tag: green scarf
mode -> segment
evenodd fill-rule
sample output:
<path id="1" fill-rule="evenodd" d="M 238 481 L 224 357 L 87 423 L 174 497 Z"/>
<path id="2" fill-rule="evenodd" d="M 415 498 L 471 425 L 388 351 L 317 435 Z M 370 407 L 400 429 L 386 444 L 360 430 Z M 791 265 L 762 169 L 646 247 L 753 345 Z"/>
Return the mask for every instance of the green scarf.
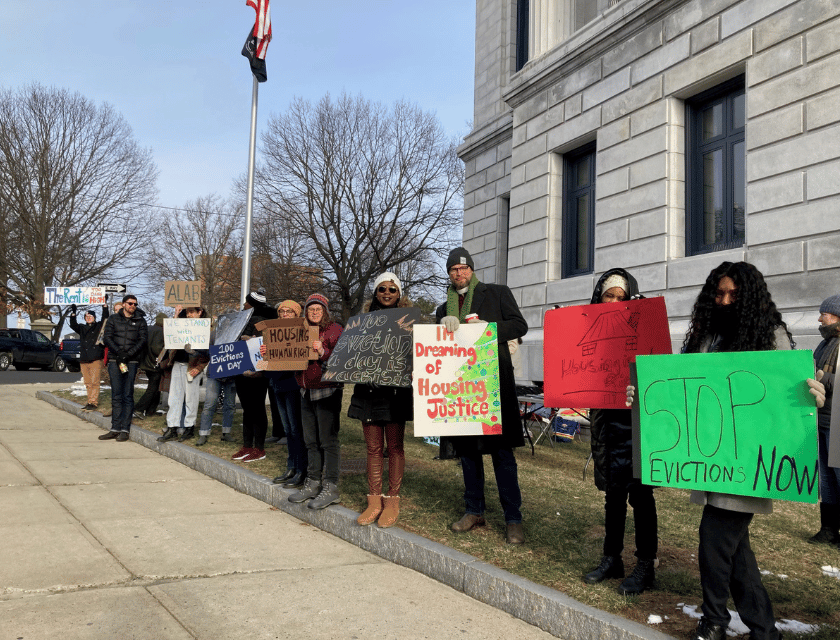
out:
<path id="1" fill-rule="evenodd" d="M 475 288 L 479 282 L 474 272 L 469 283 L 467 292 L 459 313 L 459 304 L 458 306 L 459 295 L 451 283 L 447 290 L 447 302 L 446 311 L 447 315 L 458 317 L 460 322 L 464 322 L 466 315 L 470 313 L 473 296 Z"/>

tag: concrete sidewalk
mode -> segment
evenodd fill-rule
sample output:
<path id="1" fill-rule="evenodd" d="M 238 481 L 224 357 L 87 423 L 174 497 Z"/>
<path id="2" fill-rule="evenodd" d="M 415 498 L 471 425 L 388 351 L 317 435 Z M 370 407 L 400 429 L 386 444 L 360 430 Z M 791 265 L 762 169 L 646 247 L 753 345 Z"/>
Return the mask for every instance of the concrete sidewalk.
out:
<path id="1" fill-rule="evenodd" d="M 0 605 L 0 638 L 152 638 L 495 638 L 552 638 L 522 618 L 560 637 L 615 639 L 668 638 L 652 629 L 604 613 L 398 528 L 357 527 L 354 512 L 338 505 L 317 513 L 286 501 L 287 492 L 243 468 L 182 445 L 156 443 L 154 434 L 133 426 L 131 442 L 98 441 L 101 428 L 72 414 L 79 406 L 41 393 L 65 412 L 36 399 L 36 392 L 46 385 L 0 387 Z"/>

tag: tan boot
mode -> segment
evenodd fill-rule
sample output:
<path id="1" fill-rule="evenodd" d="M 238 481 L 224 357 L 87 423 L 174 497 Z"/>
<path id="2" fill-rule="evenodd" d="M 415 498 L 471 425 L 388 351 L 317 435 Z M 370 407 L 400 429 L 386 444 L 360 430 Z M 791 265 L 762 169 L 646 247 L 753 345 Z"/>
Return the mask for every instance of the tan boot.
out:
<path id="1" fill-rule="evenodd" d="M 383 496 L 384 508 L 378 522 L 379 528 L 387 528 L 393 526 L 397 521 L 399 514 L 399 506 L 400 496 Z"/>
<path id="2" fill-rule="evenodd" d="M 367 495 L 368 506 L 364 512 L 357 517 L 357 523 L 362 526 L 370 525 L 376 521 L 383 509 L 382 500 L 382 495 Z"/>

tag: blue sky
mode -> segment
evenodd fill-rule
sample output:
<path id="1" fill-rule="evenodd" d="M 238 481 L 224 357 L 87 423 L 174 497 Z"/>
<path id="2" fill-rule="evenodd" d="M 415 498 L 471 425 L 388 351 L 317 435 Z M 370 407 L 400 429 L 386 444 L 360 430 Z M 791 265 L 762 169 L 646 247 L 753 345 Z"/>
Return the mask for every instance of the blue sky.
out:
<path id="1" fill-rule="evenodd" d="M 129 122 L 139 145 L 151 148 L 160 173 L 158 204 L 175 207 L 209 192 L 228 196 L 233 179 L 246 172 L 252 83 L 248 62 L 239 54 L 255 14 L 242 0 L 176 2 L 169 0 L 14 0 L 4 3 L 0 47 L 0 87 L 16 88 L 31 82 L 73 90 L 98 103 L 108 102 Z M 464 136 L 472 119 L 475 3 L 467 0 L 309 0 L 302 2 L 271 0 L 273 36 L 267 55 L 268 82 L 259 85 L 258 134 L 271 113 L 284 112 L 295 95 L 316 101 L 326 94 L 338 95 L 343 91 L 386 103 L 405 98 L 436 114 L 451 135 Z"/>

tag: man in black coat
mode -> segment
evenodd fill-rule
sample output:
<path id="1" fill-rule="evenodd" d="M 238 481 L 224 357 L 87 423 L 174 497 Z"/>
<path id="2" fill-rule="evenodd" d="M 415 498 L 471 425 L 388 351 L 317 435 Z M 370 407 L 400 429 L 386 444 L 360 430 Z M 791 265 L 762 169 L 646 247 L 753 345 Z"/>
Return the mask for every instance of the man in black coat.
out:
<path id="1" fill-rule="evenodd" d="M 85 324 L 79 324 L 76 319 L 77 308 L 74 303 L 71 307 L 69 322 L 72 329 L 79 334 L 80 356 L 80 367 L 86 387 L 88 400 L 82 411 L 93 411 L 97 409 L 100 389 L 101 370 L 103 365 L 104 351 L 104 346 L 99 343 L 99 337 L 103 326 L 109 315 L 107 304 L 102 306 L 102 320 L 97 321 L 95 312 L 92 308 L 85 311 L 84 316 Z"/>
<path id="2" fill-rule="evenodd" d="M 460 456 L 465 485 L 465 515 L 450 527 L 457 532 L 463 532 L 485 524 L 484 474 L 483 455 L 490 454 L 506 523 L 506 541 L 510 544 L 522 544 L 524 540 L 521 511 L 521 493 L 518 481 L 518 472 L 513 448 L 525 445 L 516 395 L 514 373 L 507 341 L 525 336 L 528 327 L 508 286 L 481 283 L 473 273 L 474 263 L 468 251 L 460 246 L 449 253 L 447 268 L 451 283 L 447 290 L 447 302 L 436 309 L 436 320 L 451 332 L 456 331 L 461 322 L 495 322 L 497 326 L 500 394 L 502 418 L 502 435 L 462 436 L 441 439 L 442 453 L 449 446 L 454 447 L 455 455 Z"/>
<path id="3" fill-rule="evenodd" d="M 147 339 L 148 331 L 144 312 L 137 307 L 137 298 L 132 295 L 126 295 L 123 299 L 122 309 L 110 316 L 105 324 L 104 339 L 105 345 L 108 349 L 108 368 L 112 391 L 112 418 L 110 432 L 99 436 L 101 440 L 114 439 L 121 441 L 128 441 L 134 405 L 134 382 Z"/>

